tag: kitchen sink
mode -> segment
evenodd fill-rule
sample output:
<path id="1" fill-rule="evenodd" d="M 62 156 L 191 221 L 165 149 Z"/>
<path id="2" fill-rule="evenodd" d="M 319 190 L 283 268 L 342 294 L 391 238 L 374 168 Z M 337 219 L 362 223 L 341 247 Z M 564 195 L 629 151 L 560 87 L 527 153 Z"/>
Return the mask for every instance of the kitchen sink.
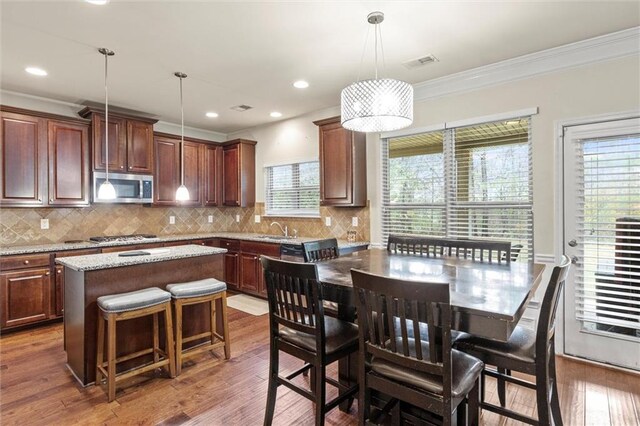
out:
<path id="1" fill-rule="evenodd" d="M 279 236 L 271 235 L 261 235 L 256 238 L 266 239 L 277 240 L 286 240 L 291 238 L 289 237 Z"/>

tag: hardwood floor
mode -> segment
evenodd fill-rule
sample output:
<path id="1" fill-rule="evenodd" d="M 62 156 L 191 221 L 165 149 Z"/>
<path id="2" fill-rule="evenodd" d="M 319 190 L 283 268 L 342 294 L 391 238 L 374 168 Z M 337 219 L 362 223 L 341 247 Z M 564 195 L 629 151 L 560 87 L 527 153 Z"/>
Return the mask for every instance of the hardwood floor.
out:
<path id="1" fill-rule="evenodd" d="M 197 356 L 186 363 L 180 376 L 172 380 L 158 372 L 126 381 L 118 389 L 115 402 L 108 403 L 105 391 L 94 386 L 82 388 L 65 366 L 62 325 L 56 324 L 0 337 L 0 425 L 145 424 L 262 425 L 266 398 L 268 362 L 268 315 L 257 317 L 230 309 L 232 359 L 225 362 L 222 350 Z M 558 378 L 563 417 L 565 425 L 630 426 L 640 424 L 640 376 L 625 373 L 563 358 L 558 358 Z M 278 392 L 274 425 L 313 425 L 313 404 L 282 386 Z M 535 397 L 533 391 L 507 385 L 507 406 L 535 416 Z M 334 410 L 326 418 L 327 425 L 357 425 L 355 414 L 358 407 L 355 403 L 350 414 Z M 518 423 L 485 411 L 482 416 L 483 425 L 513 425 Z M 281 364 L 284 369 L 298 368 L 301 362 L 283 354 Z M 488 380 L 488 399 L 497 401 L 494 382 Z M 329 386 L 329 396 L 334 390 Z"/>

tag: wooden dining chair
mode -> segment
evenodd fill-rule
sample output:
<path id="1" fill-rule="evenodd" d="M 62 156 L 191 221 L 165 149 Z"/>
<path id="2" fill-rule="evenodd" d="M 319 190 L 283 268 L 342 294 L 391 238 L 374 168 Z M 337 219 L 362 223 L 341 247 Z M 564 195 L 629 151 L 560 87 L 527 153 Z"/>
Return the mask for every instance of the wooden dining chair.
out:
<path id="1" fill-rule="evenodd" d="M 332 363 L 358 351 L 358 329 L 355 324 L 324 315 L 322 288 L 318 280 L 317 267 L 312 263 L 289 262 L 262 256 L 261 261 L 263 268 L 268 297 L 270 328 L 270 360 L 267 402 L 264 424 L 269 426 L 273 421 L 276 399 L 277 389 L 281 384 L 315 403 L 315 425 L 323 425 L 326 413 L 344 401 L 354 398 L 358 388 L 357 384 L 347 387 L 326 376 L 326 367 Z M 302 367 L 286 375 L 279 375 L 279 354 L 280 350 L 306 362 Z M 308 390 L 293 383 L 292 379 L 310 369 L 313 371 L 312 390 Z M 326 401 L 325 382 L 339 388 L 340 394 L 330 402 Z"/>
<path id="2" fill-rule="evenodd" d="M 498 342 L 472 336 L 467 336 L 456 341 L 455 347 L 486 362 L 498 368 L 496 370 L 484 369 L 482 376 L 482 408 L 532 425 L 551 425 L 552 421 L 557 426 L 562 424 L 555 368 L 555 323 L 558 301 L 571 264 L 570 259 L 564 255 L 561 264 L 554 268 L 541 305 L 537 328 L 535 332 L 518 325 L 507 342 Z M 538 420 L 534 419 L 505 408 L 506 381 L 536 390 Z M 498 390 L 501 407 L 484 401 L 484 387 L 485 375 L 498 379 Z M 535 376 L 535 384 L 506 374 L 505 370 L 521 372 Z"/>
<path id="3" fill-rule="evenodd" d="M 339 258 L 339 252 L 337 240 L 338 239 L 332 238 L 330 239 L 325 239 L 321 240 L 304 242 L 302 243 L 304 260 L 306 262 L 315 262 Z"/>
<path id="4" fill-rule="evenodd" d="M 359 424 L 375 423 L 392 408 L 398 417 L 394 423 L 402 423 L 408 415 L 417 409 L 441 416 L 443 425 L 451 425 L 454 411 L 458 409 L 458 424 L 478 425 L 479 419 L 479 380 L 483 365 L 480 360 L 451 348 L 451 313 L 449 284 L 406 281 L 384 277 L 353 269 L 351 273 L 358 312 L 359 338 Z M 373 397 L 386 401 L 382 409 L 371 410 Z M 393 320 L 399 318 L 400 328 L 394 327 Z M 425 324 L 428 329 L 426 335 L 420 323 Z M 383 321 L 389 321 L 388 326 L 384 328 Z M 468 400 L 468 412 L 464 407 Z M 413 323 L 411 330 L 406 326 Z"/>
<path id="5" fill-rule="evenodd" d="M 387 250 L 392 253 L 396 253 L 425 256 L 430 257 L 451 256 L 485 262 L 510 263 L 512 258 L 511 249 L 511 243 L 507 241 L 481 240 L 431 237 L 411 235 L 392 235 L 388 237 Z"/>

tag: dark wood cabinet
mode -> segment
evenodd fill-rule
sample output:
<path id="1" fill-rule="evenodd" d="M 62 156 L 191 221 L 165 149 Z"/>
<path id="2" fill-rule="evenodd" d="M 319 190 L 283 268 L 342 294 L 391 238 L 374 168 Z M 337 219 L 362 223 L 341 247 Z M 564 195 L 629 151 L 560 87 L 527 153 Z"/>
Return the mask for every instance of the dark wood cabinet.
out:
<path id="1" fill-rule="evenodd" d="M 0 122 L 0 143 L 1 161 L 0 182 L 1 194 L 0 203 L 4 206 L 41 206 L 46 204 L 47 168 L 47 130 L 46 119 L 39 117 L 2 111 Z"/>
<path id="2" fill-rule="evenodd" d="M 224 255 L 224 278 L 227 285 L 230 289 L 235 290 L 239 289 L 239 266 L 240 264 L 239 259 L 240 243 L 238 240 L 220 239 L 219 247 L 229 250 Z"/>
<path id="3" fill-rule="evenodd" d="M 88 129 L 86 125 L 71 123 L 62 121 L 48 120 L 48 167 L 49 177 L 48 182 L 49 206 L 71 206 L 88 205 L 90 197 L 89 170 L 89 152 Z"/>
<path id="4" fill-rule="evenodd" d="M 222 147 L 214 145 L 209 144 L 204 145 L 203 154 L 203 171 L 202 175 L 203 181 L 203 204 L 206 206 L 216 206 L 221 205 L 222 181 Z"/>
<path id="5" fill-rule="evenodd" d="M 154 177 L 154 204 L 159 205 L 176 205 L 175 194 L 179 184 L 180 176 L 180 141 L 173 138 L 156 135 L 154 139 L 155 159 L 156 163 Z"/>
<path id="6" fill-rule="evenodd" d="M 251 241 L 240 241 L 240 281 L 239 286 L 241 291 L 257 295 L 266 296 L 266 288 L 264 284 L 264 272 L 260 260 L 262 255 L 278 258 L 280 257 L 280 244 L 255 242 Z"/>
<path id="7" fill-rule="evenodd" d="M 55 287 L 54 292 L 54 315 L 57 317 L 62 317 L 64 312 L 64 266 L 60 265 L 55 265 L 55 272 L 54 283 Z"/>
<path id="8" fill-rule="evenodd" d="M 321 205 L 332 206 L 365 207 L 367 202 L 366 159 L 366 134 L 357 132 L 353 132 L 343 128 L 340 123 L 340 117 L 331 118 L 314 122 L 319 128 L 320 185 Z"/>
<path id="9" fill-rule="evenodd" d="M 153 155 L 154 144 L 153 125 L 158 120 L 147 118 L 130 116 L 114 111 L 109 113 L 109 170 L 113 172 L 128 173 L 152 174 L 154 166 Z M 93 170 L 105 170 L 106 163 L 105 118 L 103 110 L 91 107 L 87 107 L 77 113 L 82 117 L 91 119 L 91 129 L 93 156 Z"/>
<path id="10" fill-rule="evenodd" d="M 227 206 L 248 207 L 253 207 L 255 203 L 255 141 L 241 139 L 237 139 L 223 143 L 223 180 L 222 184 L 223 200 L 223 205 Z"/>
<path id="11" fill-rule="evenodd" d="M 79 120 L 3 106 L 0 115 L 0 152 L 2 152 L 0 169 L 0 205 L 4 207 L 79 206 L 88 206 L 90 196 L 88 123 Z"/>
<path id="12" fill-rule="evenodd" d="M 190 199 L 186 201 L 178 203 L 184 206 L 198 206 L 203 204 L 202 190 L 203 184 L 202 180 L 203 164 L 203 152 L 204 146 L 199 143 L 188 141 L 184 141 L 184 185 L 188 188 Z"/>
<path id="13" fill-rule="evenodd" d="M 0 328 L 5 329 L 35 323 L 49 319 L 51 312 L 51 302 L 52 288 L 50 254 L 38 254 L 34 255 L 23 255 L 0 258 L 0 307 Z"/>

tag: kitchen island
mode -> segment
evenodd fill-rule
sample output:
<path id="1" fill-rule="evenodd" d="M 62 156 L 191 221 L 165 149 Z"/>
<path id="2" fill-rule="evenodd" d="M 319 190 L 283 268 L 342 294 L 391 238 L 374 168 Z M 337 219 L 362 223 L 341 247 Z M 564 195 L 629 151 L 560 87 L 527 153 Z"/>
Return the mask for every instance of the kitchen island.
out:
<path id="1" fill-rule="evenodd" d="M 65 350 L 67 354 L 67 365 L 79 381 L 84 385 L 92 383 L 95 379 L 97 317 L 98 318 L 96 298 L 105 295 L 128 292 L 151 287 L 165 288 L 167 284 L 191 281 L 212 277 L 224 281 L 223 260 L 225 249 L 192 245 L 186 245 L 161 249 L 150 249 L 151 254 L 135 256 L 121 256 L 128 252 L 98 254 L 55 259 L 56 263 L 65 266 L 64 324 Z M 134 319 L 117 325 L 117 340 L 118 356 L 142 350 L 152 346 L 152 324 L 151 317 Z M 209 307 L 205 304 L 185 307 L 183 326 L 185 335 L 199 334 L 209 328 L 210 317 Z M 125 370 L 131 366 L 124 362 L 120 368 Z M 160 342 L 165 341 L 161 333 Z"/>

